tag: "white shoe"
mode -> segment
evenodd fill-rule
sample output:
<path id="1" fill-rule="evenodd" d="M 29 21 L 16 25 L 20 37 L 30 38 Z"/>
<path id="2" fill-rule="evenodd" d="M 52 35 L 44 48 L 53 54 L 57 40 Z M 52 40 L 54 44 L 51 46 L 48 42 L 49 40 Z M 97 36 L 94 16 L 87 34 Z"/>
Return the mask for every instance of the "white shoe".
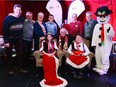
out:
<path id="1" fill-rule="evenodd" d="M 98 68 L 93 68 L 93 71 L 97 72 Z"/>
<path id="2" fill-rule="evenodd" d="M 99 70 L 99 75 L 103 75 L 108 73 L 102 70 Z"/>
<path id="3" fill-rule="evenodd" d="M 108 73 L 100 69 L 97 69 L 97 72 L 101 75 L 107 74 Z"/>
<path id="4" fill-rule="evenodd" d="M 108 73 L 102 70 L 97 68 L 93 68 L 93 71 L 97 72 L 100 76 L 101 75 L 107 74 Z"/>
<path id="5" fill-rule="evenodd" d="M 108 73 L 106 72 L 102 72 L 104 71 L 100 72 L 99 71 L 99 75 L 103 75 Z"/>

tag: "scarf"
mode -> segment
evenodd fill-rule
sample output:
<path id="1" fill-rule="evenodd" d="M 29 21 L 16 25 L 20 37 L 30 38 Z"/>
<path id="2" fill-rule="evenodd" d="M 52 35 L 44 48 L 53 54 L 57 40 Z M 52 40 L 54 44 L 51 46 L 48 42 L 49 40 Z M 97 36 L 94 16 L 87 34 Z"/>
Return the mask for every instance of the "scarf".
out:
<path id="1" fill-rule="evenodd" d="M 54 44 L 52 42 L 48 42 L 48 53 L 53 53 L 54 51 Z"/>
<path id="2" fill-rule="evenodd" d="M 104 24 L 102 24 L 101 36 L 101 43 L 103 46 L 104 42 Z"/>
<path id="3" fill-rule="evenodd" d="M 46 35 L 46 31 L 45 28 L 43 24 L 38 22 L 40 26 L 41 27 L 44 34 L 45 35 Z"/>
<path id="4" fill-rule="evenodd" d="M 67 34 L 64 38 L 64 44 L 62 44 L 62 38 L 63 38 L 60 34 L 59 36 L 59 49 L 64 50 L 62 49 L 67 50 L 68 48 L 68 39 Z"/>

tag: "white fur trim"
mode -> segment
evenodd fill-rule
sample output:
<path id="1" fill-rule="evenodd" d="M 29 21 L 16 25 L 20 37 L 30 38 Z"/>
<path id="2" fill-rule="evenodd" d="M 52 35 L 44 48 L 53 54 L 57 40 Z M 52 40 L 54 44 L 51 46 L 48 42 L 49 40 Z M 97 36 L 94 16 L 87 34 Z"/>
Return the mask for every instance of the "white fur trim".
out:
<path id="1" fill-rule="evenodd" d="M 86 66 L 90 61 L 90 59 L 87 55 L 86 59 L 87 57 L 87 60 L 81 64 L 79 65 L 78 65 L 74 63 L 68 58 L 67 58 L 66 62 L 70 65 L 75 68 L 82 68 Z"/>
<path id="2" fill-rule="evenodd" d="M 58 58 L 55 56 L 52 57 L 55 59 L 56 67 L 56 72 L 58 70 L 59 62 Z"/>
<path id="3" fill-rule="evenodd" d="M 64 87 L 69 83 L 63 78 L 58 76 L 57 72 L 59 64 L 59 60 L 54 56 L 52 57 L 55 59 L 56 67 L 56 72 L 57 78 L 61 79 L 63 82 L 62 84 L 53 86 L 46 85 L 44 82 L 45 82 L 45 79 L 44 79 L 40 82 L 40 86 L 43 87 Z"/>
<path id="4" fill-rule="evenodd" d="M 57 75 L 59 64 L 59 59 L 58 61 L 57 57 L 53 56 L 54 60 L 55 58 L 56 70 L 56 74 L 58 77 L 58 73 Z"/>
<path id="5" fill-rule="evenodd" d="M 47 85 L 44 83 L 45 79 L 43 79 L 40 83 L 41 87 L 65 87 L 68 83 L 66 80 L 58 76 L 58 78 L 62 80 L 64 82 L 62 84 L 54 86 L 51 86 Z"/>

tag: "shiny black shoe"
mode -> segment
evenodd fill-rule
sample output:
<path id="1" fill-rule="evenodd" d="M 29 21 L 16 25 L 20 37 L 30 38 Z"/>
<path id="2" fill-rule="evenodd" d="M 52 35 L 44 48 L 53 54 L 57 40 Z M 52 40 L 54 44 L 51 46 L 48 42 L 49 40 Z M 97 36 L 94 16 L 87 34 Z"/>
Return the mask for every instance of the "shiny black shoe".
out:
<path id="1" fill-rule="evenodd" d="M 9 70 L 8 73 L 9 76 L 13 76 L 14 74 L 14 70 Z"/>
<path id="2" fill-rule="evenodd" d="M 28 70 L 22 68 L 18 71 L 23 74 L 27 74 L 28 72 Z"/>

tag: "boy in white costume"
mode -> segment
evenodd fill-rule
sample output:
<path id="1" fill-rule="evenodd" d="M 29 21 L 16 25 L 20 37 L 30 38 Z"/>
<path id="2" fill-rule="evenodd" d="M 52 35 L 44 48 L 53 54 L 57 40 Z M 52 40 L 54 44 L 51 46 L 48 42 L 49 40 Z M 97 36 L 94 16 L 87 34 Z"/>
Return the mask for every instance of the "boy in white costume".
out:
<path id="1" fill-rule="evenodd" d="M 101 6 L 103 7 L 99 7 L 95 13 L 95 14 L 97 17 L 98 25 L 97 23 L 94 29 L 92 40 L 92 46 L 95 47 L 95 52 L 96 64 L 96 68 L 93 68 L 94 71 L 101 75 L 107 74 L 110 64 L 109 58 L 112 46 L 112 39 L 114 35 L 114 31 L 111 24 L 108 23 L 110 19 L 110 15 L 108 15 L 112 13 L 111 9 L 110 11 L 107 6 Z"/>

